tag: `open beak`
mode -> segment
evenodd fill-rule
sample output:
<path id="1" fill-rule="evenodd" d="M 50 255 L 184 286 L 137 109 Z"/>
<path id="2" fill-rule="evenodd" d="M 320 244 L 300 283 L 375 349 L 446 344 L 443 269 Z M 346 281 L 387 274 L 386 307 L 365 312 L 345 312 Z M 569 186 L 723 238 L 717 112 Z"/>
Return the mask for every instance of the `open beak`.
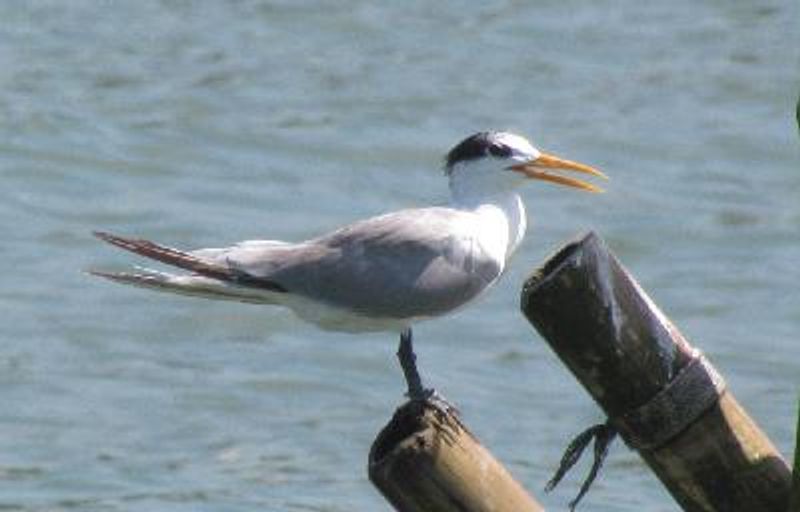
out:
<path id="1" fill-rule="evenodd" d="M 561 170 L 578 172 L 595 176 L 602 178 L 607 179 L 606 175 L 600 171 L 590 166 L 543 153 L 539 157 L 534 160 L 527 162 L 510 166 L 508 169 L 521 173 L 530 178 L 537 179 L 581 189 L 587 191 L 597 193 L 603 192 L 603 189 L 585 181 L 557 174 L 553 171 Z"/>

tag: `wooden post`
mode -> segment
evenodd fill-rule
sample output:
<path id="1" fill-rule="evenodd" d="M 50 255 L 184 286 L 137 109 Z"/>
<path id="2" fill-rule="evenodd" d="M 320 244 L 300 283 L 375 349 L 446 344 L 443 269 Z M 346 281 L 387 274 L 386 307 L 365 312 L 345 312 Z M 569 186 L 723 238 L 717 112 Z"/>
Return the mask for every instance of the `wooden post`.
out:
<path id="1" fill-rule="evenodd" d="M 389 423 L 378 435 L 370 450 L 368 468 L 370 480 L 398 512 L 542 512 L 542 508 L 467 429 L 455 413 L 422 401 L 415 400 L 408 402 L 398 409 Z"/>
<path id="2" fill-rule="evenodd" d="M 724 380 L 702 354 L 690 345 L 609 251 L 597 235 L 590 233 L 582 239 L 567 245 L 526 281 L 522 294 L 522 308 L 525 315 L 602 408 L 628 445 L 636 449 L 685 511 L 738 511 L 785 512 L 788 504 L 791 477 L 787 464 L 770 441 L 725 388 Z"/>

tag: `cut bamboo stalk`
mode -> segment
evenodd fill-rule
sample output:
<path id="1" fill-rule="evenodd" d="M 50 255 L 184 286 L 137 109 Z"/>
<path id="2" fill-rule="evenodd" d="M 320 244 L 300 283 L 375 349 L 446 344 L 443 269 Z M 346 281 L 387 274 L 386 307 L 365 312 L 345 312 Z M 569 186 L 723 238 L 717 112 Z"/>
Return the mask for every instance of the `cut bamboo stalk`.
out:
<path id="1" fill-rule="evenodd" d="M 602 408 L 628 445 L 636 449 L 685 511 L 741 511 L 784 512 L 788 505 L 791 477 L 787 464 L 767 437 L 738 404 L 731 392 L 725 390 L 724 381 L 705 358 L 687 342 L 594 233 L 567 245 L 526 281 L 522 294 L 522 309 L 526 316 Z"/>
<path id="2" fill-rule="evenodd" d="M 370 480 L 398 512 L 541 512 L 543 509 L 469 431 L 454 412 L 419 400 L 408 402 L 398 409 L 391 420 L 375 439 L 369 454 L 368 468 Z"/>

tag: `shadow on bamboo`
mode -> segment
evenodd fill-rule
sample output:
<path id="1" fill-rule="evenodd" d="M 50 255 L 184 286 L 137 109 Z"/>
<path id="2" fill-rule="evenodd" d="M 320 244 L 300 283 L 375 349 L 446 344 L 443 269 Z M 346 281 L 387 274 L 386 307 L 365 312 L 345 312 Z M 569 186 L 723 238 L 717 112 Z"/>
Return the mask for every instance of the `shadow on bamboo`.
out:
<path id="1" fill-rule="evenodd" d="M 403 512 L 539 512 L 544 510 L 473 435 L 464 425 L 455 412 L 432 404 L 426 401 L 412 400 L 400 407 L 375 440 L 370 451 L 368 465 L 369 478 L 396 510 Z"/>
<path id="2" fill-rule="evenodd" d="M 522 294 L 522 311 L 608 416 L 611 423 L 630 447 L 635 448 L 685 511 L 741 511 L 786 512 L 792 478 L 787 464 L 767 437 L 741 407 L 709 361 L 685 339 L 622 266 L 597 235 L 592 233 L 567 245 L 526 281 Z"/>

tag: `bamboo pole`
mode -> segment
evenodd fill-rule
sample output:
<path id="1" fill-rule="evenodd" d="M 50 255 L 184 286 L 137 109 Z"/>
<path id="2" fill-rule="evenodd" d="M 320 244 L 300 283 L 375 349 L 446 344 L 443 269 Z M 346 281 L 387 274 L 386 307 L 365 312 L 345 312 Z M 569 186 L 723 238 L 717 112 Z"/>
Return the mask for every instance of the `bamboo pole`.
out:
<path id="1" fill-rule="evenodd" d="M 368 465 L 369 478 L 398 512 L 542 512 L 542 508 L 468 430 L 453 410 L 433 405 L 428 401 L 412 400 L 400 407 L 375 440 L 370 451 Z"/>
<path id="2" fill-rule="evenodd" d="M 628 445 L 636 449 L 685 511 L 740 511 L 785 512 L 788 503 L 791 477 L 787 464 L 770 441 L 725 388 L 724 381 L 705 358 L 687 342 L 594 233 L 590 233 L 581 240 L 568 244 L 526 281 L 522 294 L 522 308 L 525 315 L 602 408 Z"/>

